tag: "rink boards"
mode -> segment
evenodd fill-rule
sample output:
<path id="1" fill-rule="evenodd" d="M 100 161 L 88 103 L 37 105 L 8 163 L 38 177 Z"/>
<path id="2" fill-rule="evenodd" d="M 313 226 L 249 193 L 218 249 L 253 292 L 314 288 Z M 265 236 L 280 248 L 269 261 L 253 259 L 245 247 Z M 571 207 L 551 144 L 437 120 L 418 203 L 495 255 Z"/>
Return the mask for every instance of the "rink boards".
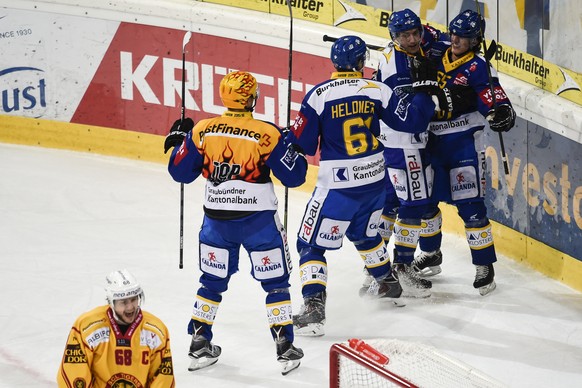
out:
<path id="1" fill-rule="evenodd" d="M 125 7 L 96 8 L 20 0 L 7 2 L 11 8 L 0 8 L 3 55 L 0 61 L 1 120 L 0 141 L 107 154 L 165 163 L 167 156 L 162 153 L 163 137 L 171 124 L 180 115 L 182 52 L 186 54 L 186 114 L 198 120 L 223 112 L 215 87 L 225 73 L 233 69 L 250 70 L 258 79 L 261 94 L 255 117 L 285 126 L 287 122 L 289 19 L 283 16 L 260 13 L 199 2 L 170 1 L 165 11 L 150 3 L 126 1 Z M 504 177 L 497 135 L 487 131 L 488 185 L 488 205 L 490 218 L 495 221 L 494 232 L 499 251 L 573 287 L 582 291 L 582 177 L 578 170 L 582 153 L 580 142 L 582 115 L 580 106 L 502 74 L 502 81 L 520 116 L 516 128 L 503 135 L 511 173 Z M 328 56 L 329 44 L 320 40 L 323 34 L 338 36 L 352 32 L 296 20 L 291 91 L 291 119 L 299 108 L 303 96 L 312 86 L 328 78 L 332 69 Z M 462 226 L 453 208 L 444 206 L 445 229 L 462 233 Z M 311 168 L 306 191 L 313 187 L 317 168 Z M 370 76 L 379 54 L 374 52 L 365 76 Z M 191 40 L 183 47 L 183 39 L 187 30 L 193 31 Z M 378 44 L 378 37 L 363 36 L 370 43 Z"/>

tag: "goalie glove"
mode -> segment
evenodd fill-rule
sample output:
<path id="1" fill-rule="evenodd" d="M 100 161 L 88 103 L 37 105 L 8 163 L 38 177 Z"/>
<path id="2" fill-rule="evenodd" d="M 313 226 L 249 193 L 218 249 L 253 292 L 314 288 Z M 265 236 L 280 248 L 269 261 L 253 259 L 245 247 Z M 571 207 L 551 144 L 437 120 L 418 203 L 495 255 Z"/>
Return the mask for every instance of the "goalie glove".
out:
<path id="1" fill-rule="evenodd" d="M 487 115 L 486 118 L 489 123 L 491 129 L 496 132 L 507 132 L 513 127 L 515 123 L 516 115 L 514 109 L 509 105 L 505 104 L 499 106 L 495 109 L 490 110 Z"/>
<path id="2" fill-rule="evenodd" d="M 194 124 L 193 120 L 189 118 L 185 118 L 183 122 L 181 119 L 175 121 L 170 130 L 169 134 L 166 136 L 164 144 L 164 153 L 167 153 L 170 148 L 181 145 L 184 139 L 193 128 Z"/>

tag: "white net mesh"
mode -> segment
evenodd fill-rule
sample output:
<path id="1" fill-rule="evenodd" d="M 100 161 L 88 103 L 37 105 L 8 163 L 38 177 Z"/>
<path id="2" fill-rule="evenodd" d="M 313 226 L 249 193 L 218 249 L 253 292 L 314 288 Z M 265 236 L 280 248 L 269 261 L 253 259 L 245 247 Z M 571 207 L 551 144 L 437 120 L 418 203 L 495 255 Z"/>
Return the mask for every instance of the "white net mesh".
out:
<path id="1" fill-rule="evenodd" d="M 438 351 L 436 348 L 418 343 L 401 341 L 392 339 L 368 339 L 364 341 L 377 350 L 389 357 L 389 361 L 385 368 L 396 375 L 418 387 L 443 388 L 465 388 L 470 387 L 481 388 L 490 388 L 505 387 L 505 385 L 464 363 Z M 339 387 L 345 388 L 368 387 L 394 387 L 398 386 L 377 373 L 363 366 L 360 362 L 340 354 L 338 369 Z M 344 345 L 349 346 L 346 342 Z"/>

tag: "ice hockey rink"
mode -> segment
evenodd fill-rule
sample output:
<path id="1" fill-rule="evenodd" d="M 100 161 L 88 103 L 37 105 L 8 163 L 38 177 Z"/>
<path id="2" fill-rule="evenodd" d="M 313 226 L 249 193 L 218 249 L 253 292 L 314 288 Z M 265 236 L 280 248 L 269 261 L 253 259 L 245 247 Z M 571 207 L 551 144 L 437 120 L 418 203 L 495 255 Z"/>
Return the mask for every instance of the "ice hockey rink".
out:
<path id="1" fill-rule="evenodd" d="M 301 367 L 283 378 L 267 325 L 264 303 L 265 293 L 249 274 L 250 266 L 245 254 L 220 307 L 214 329 L 214 342 L 222 347 L 222 355 L 217 365 L 195 372 L 187 372 L 189 337 L 186 331 L 198 282 L 197 235 L 202 217 L 203 179 L 185 187 L 184 269 L 179 270 L 179 185 L 171 180 L 164 165 L 68 151 L 0 144 L 0 293 L 4 305 L 0 314 L 0 387 L 56 387 L 56 376 L 68 332 L 78 314 L 104 303 L 103 277 L 113 269 L 128 268 L 143 285 L 146 296 L 144 308 L 161 318 L 170 330 L 177 387 L 328 387 L 328 357 L 331 344 L 353 338 L 391 338 L 430 345 L 511 387 L 582 387 L 582 294 L 501 255 L 496 266 L 497 291 L 483 298 L 472 287 L 474 272 L 465 240 L 445 234 L 443 245 L 444 259 L 443 272 L 433 279 L 433 296 L 423 300 L 410 300 L 400 309 L 383 300 L 364 301 L 357 296 L 362 279 L 362 262 L 352 245 L 345 240 L 342 250 L 327 253 L 329 273 L 326 336 L 318 338 L 297 337 L 296 344 L 306 352 Z M 297 312 L 301 304 L 295 236 L 309 193 L 289 189 L 289 238 L 295 266 L 292 281 L 293 309 Z M 283 187 L 277 187 L 281 209 L 283 204 Z"/>

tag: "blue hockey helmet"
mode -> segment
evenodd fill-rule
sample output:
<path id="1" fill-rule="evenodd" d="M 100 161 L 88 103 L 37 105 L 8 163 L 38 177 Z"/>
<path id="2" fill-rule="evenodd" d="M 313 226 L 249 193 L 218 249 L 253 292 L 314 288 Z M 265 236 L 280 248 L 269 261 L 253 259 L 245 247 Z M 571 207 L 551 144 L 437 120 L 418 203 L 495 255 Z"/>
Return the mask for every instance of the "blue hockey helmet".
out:
<path id="1" fill-rule="evenodd" d="M 460 37 L 467 38 L 480 38 L 484 36 L 486 24 L 484 19 L 478 12 L 471 10 L 465 10 L 455 17 L 449 24 L 449 32 Z"/>
<path id="2" fill-rule="evenodd" d="M 354 70 L 359 71 L 364 67 L 365 61 L 368 57 L 369 53 L 365 42 L 357 36 L 349 35 L 338 38 L 334 43 L 331 48 L 330 58 L 332 62 L 337 70 L 351 71 Z"/>
<path id="3" fill-rule="evenodd" d="M 406 9 L 399 11 L 394 12 L 389 16 L 389 20 L 388 27 L 392 41 L 397 37 L 398 33 L 414 29 L 419 29 L 422 33 L 422 26 L 420 18 L 410 9 L 406 8 Z"/>

